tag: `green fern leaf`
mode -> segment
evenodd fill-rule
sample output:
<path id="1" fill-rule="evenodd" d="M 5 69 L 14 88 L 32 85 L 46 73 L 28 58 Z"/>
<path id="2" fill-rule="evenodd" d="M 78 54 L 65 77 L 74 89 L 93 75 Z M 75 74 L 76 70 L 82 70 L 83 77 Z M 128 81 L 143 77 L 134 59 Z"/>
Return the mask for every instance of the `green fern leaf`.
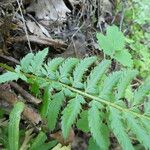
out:
<path id="1" fill-rule="evenodd" d="M 136 136 L 140 143 L 144 144 L 143 145 L 146 149 L 150 149 L 150 134 L 147 132 L 146 131 L 140 124 L 137 119 L 134 118 L 131 114 L 126 112 L 125 114 L 125 118 L 126 116 L 128 126 L 132 129 L 131 130 Z"/>
<path id="2" fill-rule="evenodd" d="M 44 63 L 45 58 L 48 53 L 48 49 L 44 49 L 43 51 L 39 51 L 39 52 L 35 54 L 31 62 L 30 70 L 33 74 L 38 75 L 39 75 L 39 72 L 41 75 L 40 71 L 42 67 L 43 61 Z"/>
<path id="3" fill-rule="evenodd" d="M 131 82 L 135 77 L 138 73 L 136 70 L 126 70 L 128 71 L 124 71 L 119 81 L 117 88 L 117 92 L 115 98 L 116 96 L 116 100 L 118 100 L 122 98 L 124 98 L 126 88 L 130 85 Z"/>
<path id="4" fill-rule="evenodd" d="M 131 109 L 127 108 L 121 98 L 127 98 L 127 91 L 128 87 L 131 87 L 131 82 L 138 72 L 134 70 L 128 70 L 121 72 L 116 72 L 107 77 L 107 74 L 100 80 L 102 72 L 99 75 L 93 72 L 97 72 L 99 65 L 96 64 L 96 57 L 90 57 L 80 61 L 78 64 L 73 62 L 71 64 L 71 59 L 63 63 L 64 59 L 62 58 L 52 60 L 45 68 L 45 74 L 42 74 L 43 70 L 41 69 L 38 70 L 38 75 L 29 74 L 21 72 L 28 79 L 28 83 L 33 84 L 37 83 L 38 91 L 42 91 L 41 88 L 46 90 L 46 86 L 50 85 L 49 89 L 50 93 L 49 92 L 45 93 L 45 97 L 46 101 L 43 101 L 43 110 L 45 106 L 45 110 L 41 114 L 47 119 L 49 123 L 50 131 L 54 129 L 57 121 L 58 115 L 62 105 L 64 104 L 64 99 L 68 99 L 68 105 L 64 110 L 62 114 L 62 122 L 61 120 L 63 136 L 67 138 L 68 133 L 79 114 L 82 108 L 81 106 L 84 102 L 84 97 L 88 105 L 90 102 L 90 107 L 88 111 L 88 125 L 93 138 L 99 147 L 103 150 L 107 150 L 109 146 L 109 132 L 111 128 L 123 148 L 126 149 L 127 145 L 131 145 L 125 130 L 124 128 L 126 127 L 131 129 L 129 133 L 133 133 L 142 144 L 148 149 L 150 141 L 149 139 L 150 135 L 149 130 L 149 123 L 150 117 L 148 113 L 149 111 L 149 105 L 144 104 L 144 113 L 142 113 L 138 106 L 133 108 L 128 105 Z M 149 84 L 145 82 L 135 93 L 135 98 L 141 100 L 137 100 L 138 104 L 142 104 L 145 96 L 149 94 Z M 90 86 L 95 87 L 99 89 L 99 93 L 95 94 L 88 93 L 83 90 Z M 60 80 L 63 73 L 63 67 L 65 71 L 65 75 L 70 82 L 61 82 Z M 11 69 L 5 65 L 1 65 L 10 70 L 12 70 L 18 74 L 20 73 L 20 68 L 18 65 L 15 70 Z M 119 125 L 118 130 L 120 131 L 116 131 L 115 126 L 115 121 Z M 122 143 L 121 135 L 123 136 L 126 142 Z M 90 74 L 91 70 L 87 70 L 89 67 L 94 68 L 96 66 Z M 111 106 L 110 117 L 107 111 Z M 79 119 L 81 121 L 79 126 L 82 128 L 83 122 Z M 64 96 L 60 96 L 57 92 L 59 91 Z M 105 71 L 103 64 L 101 70 Z M 24 79 L 24 77 L 19 76 L 18 78 Z M 6 80 L 0 77 L 1 81 Z M 91 78 L 93 78 L 94 83 L 93 83 Z M 118 102 L 114 101 L 115 100 L 119 100 Z M 40 65 L 44 67 L 44 64 Z M 72 66 L 67 66 L 66 64 L 70 65 Z M 135 91 L 133 88 L 131 91 Z M 52 121 L 55 124 L 51 124 Z M 30 64 L 29 68 L 32 66 Z M 53 93 L 53 96 L 50 94 Z M 70 60 L 70 64 L 68 63 Z M 50 75 L 54 75 L 51 77 Z M 149 80 L 145 81 L 149 82 Z M 139 95 L 137 94 L 139 91 Z M 87 109 L 86 105 L 84 105 Z M 85 118 L 87 119 L 87 115 Z"/>
<path id="5" fill-rule="evenodd" d="M 97 32 L 97 36 L 98 42 L 100 46 L 106 54 L 112 56 L 115 51 L 119 51 L 123 49 L 125 45 L 125 38 L 122 32 L 119 31 L 118 27 L 113 25 L 114 26 L 109 26 L 107 27 L 106 36 L 102 35 L 104 34 L 98 33 Z"/>
<path id="6" fill-rule="evenodd" d="M 32 53 L 30 53 L 26 55 L 20 62 L 22 71 L 26 72 L 24 73 L 29 73 L 30 72 L 29 67 L 30 66 L 32 61 L 34 57 L 34 54 Z"/>
<path id="7" fill-rule="evenodd" d="M 71 98 L 73 98 L 77 95 L 75 93 L 70 90 L 66 88 L 63 88 L 63 91 L 65 96 Z"/>
<path id="8" fill-rule="evenodd" d="M 70 74 L 76 65 L 79 61 L 77 58 L 69 58 L 67 59 L 66 59 L 64 63 L 59 67 L 60 76 L 60 80 L 61 82 L 69 84 L 70 82 L 70 80 L 68 78 Z"/>
<path id="9" fill-rule="evenodd" d="M 116 71 L 118 72 L 115 72 L 109 75 L 105 80 L 101 91 L 100 92 L 99 97 L 101 97 L 107 100 L 112 101 L 113 101 L 112 98 L 113 91 L 113 87 L 115 87 L 119 80 L 121 76 L 122 71 L 121 73 L 121 71 Z"/>
<path id="10" fill-rule="evenodd" d="M 49 61 L 47 65 L 47 71 L 54 72 L 58 69 L 59 65 L 62 64 L 63 60 L 64 62 L 64 58 L 60 57 L 56 58 L 55 58 Z"/>
<path id="11" fill-rule="evenodd" d="M 46 75 L 51 79 L 57 79 L 56 74 L 57 68 L 58 70 L 59 65 L 61 65 L 64 60 L 64 58 L 58 57 L 59 58 L 55 58 L 50 61 L 49 61 L 47 65 L 44 65 L 46 69 L 47 73 Z"/>
<path id="12" fill-rule="evenodd" d="M 83 84 L 81 82 L 84 74 L 87 70 L 97 59 L 96 57 L 88 57 L 80 61 L 78 65 L 76 67 L 73 73 L 73 86 L 77 88 L 83 88 Z"/>
<path id="13" fill-rule="evenodd" d="M 100 34 L 102 33 L 97 33 L 97 37 L 100 48 L 102 48 L 104 53 L 112 57 L 113 58 L 114 58 L 123 65 L 125 66 L 132 67 L 133 63 L 133 61 L 130 53 L 126 50 L 125 49 L 125 38 L 123 34 L 119 29 L 118 27 L 113 25 L 114 26 L 108 26 L 106 30 L 106 35 Z"/>
<path id="14" fill-rule="evenodd" d="M 4 83 L 9 81 L 18 80 L 19 79 L 19 75 L 15 72 L 9 72 L 9 71 L 1 75 L 0 76 L 0 83 Z"/>
<path id="15" fill-rule="evenodd" d="M 150 132 L 150 121 L 143 118 L 139 119 L 141 120 L 142 124 L 149 134 Z"/>
<path id="16" fill-rule="evenodd" d="M 89 109 L 88 114 L 89 127 L 92 134 L 92 136 L 100 148 L 102 150 L 107 150 L 109 145 L 108 138 L 106 135 L 108 134 L 104 133 L 104 129 L 102 123 L 102 121 L 100 117 L 100 113 L 99 108 L 100 110 L 103 106 L 99 103 L 95 101 L 92 101 L 90 104 L 91 108 Z"/>
<path id="17" fill-rule="evenodd" d="M 92 137 L 91 139 L 90 137 L 88 145 L 88 150 L 100 150 L 98 145 L 97 144 Z"/>
<path id="18" fill-rule="evenodd" d="M 98 66 L 93 69 L 93 70 L 90 74 L 88 80 L 87 78 L 87 83 L 85 91 L 88 93 L 94 94 L 98 94 L 99 90 L 98 92 L 98 86 L 99 82 L 107 69 L 109 68 L 111 62 L 109 60 L 105 60 L 101 62 Z"/>
<path id="19" fill-rule="evenodd" d="M 130 140 L 126 132 L 125 131 L 124 126 L 123 128 L 123 124 L 121 120 L 122 119 L 121 116 L 120 112 L 116 109 L 112 107 L 108 108 L 110 109 L 110 116 L 109 114 L 110 125 L 114 134 L 117 138 L 117 139 L 122 147 L 123 149 L 124 150 L 134 150 L 133 145 L 132 145 Z"/>
<path id="20" fill-rule="evenodd" d="M 65 109 L 63 110 L 62 115 L 63 113 L 62 118 L 62 123 L 61 121 L 62 127 L 62 132 L 65 139 L 67 138 L 72 125 L 75 121 L 75 120 L 80 112 L 81 108 L 81 104 L 83 104 L 85 102 L 82 96 L 78 95 L 77 94 L 76 98 L 73 99 L 69 101 L 69 103 Z"/>
<path id="21" fill-rule="evenodd" d="M 88 112 L 89 111 L 85 110 L 83 111 L 82 111 L 80 115 L 80 119 L 78 120 L 76 125 L 78 126 L 76 127 L 86 133 L 90 131 L 89 129 L 88 122 Z"/>
<path id="22" fill-rule="evenodd" d="M 10 114 L 9 120 L 8 131 L 8 138 L 9 146 L 9 150 L 18 150 L 19 146 L 19 124 L 21 116 L 22 111 L 23 113 L 24 107 L 24 103 L 20 102 L 19 102 L 15 104 L 13 109 Z"/>
<path id="23" fill-rule="evenodd" d="M 48 126 L 49 130 L 52 130 L 50 131 L 54 130 L 55 127 L 57 122 L 58 115 L 59 113 L 64 100 L 65 100 L 65 98 L 63 93 L 61 90 L 61 92 L 54 94 L 51 99 L 49 103 L 49 109 L 47 118 L 48 122 Z"/>
<path id="24" fill-rule="evenodd" d="M 49 86 L 45 87 L 44 91 L 45 89 L 42 103 L 41 109 L 41 113 L 40 113 L 43 118 L 46 118 L 47 117 L 50 105 L 51 97 L 51 90 L 52 90 L 50 86 Z"/>
<path id="25" fill-rule="evenodd" d="M 115 54 L 114 58 L 123 65 L 131 68 L 133 65 L 132 55 L 127 51 L 129 50 L 123 49 L 121 50 L 123 51 L 117 51 Z"/>
<path id="26" fill-rule="evenodd" d="M 144 101 L 144 97 L 150 92 L 150 79 L 148 79 L 135 91 L 134 96 L 133 105 L 137 105 Z"/>
<path id="27" fill-rule="evenodd" d="M 29 150 L 36 150 L 40 148 L 45 142 L 47 138 L 46 134 L 45 133 L 41 131 L 36 138 L 31 146 Z"/>

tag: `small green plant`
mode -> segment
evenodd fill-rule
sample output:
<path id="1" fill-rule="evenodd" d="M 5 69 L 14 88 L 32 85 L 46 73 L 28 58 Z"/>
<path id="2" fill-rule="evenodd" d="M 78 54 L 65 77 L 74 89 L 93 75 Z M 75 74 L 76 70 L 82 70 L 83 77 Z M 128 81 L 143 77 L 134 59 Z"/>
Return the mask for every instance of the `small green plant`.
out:
<path id="1" fill-rule="evenodd" d="M 74 125 L 85 133 L 91 133 L 91 138 L 89 142 L 90 146 L 88 147 L 94 147 L 95 149 L 108 150 L 110 145 L 110 141 L 109 137 L 113 134 L 116 138 L 121 146 L 125 150 L 134 150 L 134 141 L 137 141 L 143 145 L 146 149 L 150 149 L 150 110 L 149 106 L 150 100 L 147 100 L 150 89 L 150 79 L 148 79 L 136 89 L 132 88 L 132 82 L 138 74 L 138 71 L 129 69 L 125 69 L 111 73 L 108 71 L 111 64 L 111 60 L 103 60 L 100 64 L 97 57 L 88 57 L 81 60 L 74 58 L 70 58 L 66 59 L 62 58 L 56 58 L 51 60 L 47 63 L 43 63 L 48 52 L 46 48 L 45 50 L 39 52 L 35 55 L 31 53 L 27 55 L 21 60 L 19 65 L 14 69 L 2 64 L 0 66 L 9 70 L 9 71 L 0 76 L 0 84 L 12 80 L 16 80 L 20 78 L 29 84 L 34 81 L 38 82 L 38 87 L 45 91 L 44 97 L 40 109 L 41 116 L 48 120 L 48 127 L 51 132 L 54 130 L 59 120 L 61 119 L 61 128 L 64 139 L 66 139 L 72 126 Z M 43 130 L 38 136 L 34 143 L 32 144 L 31 149 L 37 146 L 47 138 Z M 126 93 L 130 86 L 132 94 L 129 100 L 126 96 Z"/>
<path id="2" fill-rule="evenodd" d="M 114 26 L 108 26 L 106 30 L 106 35 L 104 35 L 101 33 L 97 33 L 98 44 L 99 44 L 100 49 L 102 49 L 104 53 L 105 54 L 110 56 L 110 57 L 115 59 L 123 65 L 128 67 L 132 67 L 133 65 L 133 61 L 131 55 L 128 51 L 129 50 L 125 49 L 125 38 L 122 32 L 120 31 L 119 30 L 117 26 L 113 25 Z"/>
<path id="3" fill-rule="evenodd" d="M 138 69 L 141 77 L 144 78 L 148 77 L 150 74 L 150 55 L 149 51 L 150 45 L 149 39 L 150 35 L 149 31 L 150 21 L 150 14 L 148 10 L 150 7 L 150 5 L 149 0 L 133 0 L 131 1 L 126 1 L 126 8 L 124 19 L 124 28 L 127 32 L 128 33 L 126 37 L 126 38 L 128 49 L 130 49 L 133 59 L 133 64 L 134 68 Z M 120 10 L 117 11 L 121 11 L 121 8 Z"/>

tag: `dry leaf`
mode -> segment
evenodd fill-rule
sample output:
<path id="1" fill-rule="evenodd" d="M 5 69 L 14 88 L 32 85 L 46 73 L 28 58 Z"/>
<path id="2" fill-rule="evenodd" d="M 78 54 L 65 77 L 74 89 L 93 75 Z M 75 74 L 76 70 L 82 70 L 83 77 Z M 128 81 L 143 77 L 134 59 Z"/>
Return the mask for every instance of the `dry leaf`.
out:
<path id="1" fill-rule="evenodd" d="M 39 19 L 41 19 L 61 22 L 62 21 L 66 20 L 66 13 L 71 11 L 66 7 L 66 6 L 63 0 L 36 0 L 38 1 L 33 1 L 29 7 L 27 8 L 27 12 L 35 12 L 35 16 Z"/>
<path id="2" fill-rule="evenodd" d="M 73 129 L 71 129 L 69 133 L 68 138 L 66 140 L 64 139 L 61 131 L 55 132 L 57 133 L 50 134 L 51 137 L 55 139 L 60 143 L 63 145 L 67 145 L 73 142 L 75 134 L 74 133 Z"/>

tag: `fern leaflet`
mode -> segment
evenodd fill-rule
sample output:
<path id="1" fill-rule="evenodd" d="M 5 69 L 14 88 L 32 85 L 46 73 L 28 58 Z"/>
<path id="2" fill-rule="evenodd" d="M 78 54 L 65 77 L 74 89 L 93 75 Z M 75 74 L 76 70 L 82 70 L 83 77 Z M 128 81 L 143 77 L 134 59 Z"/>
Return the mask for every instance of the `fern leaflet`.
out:
<path id="1" fill-rule="evenodd" d="M 99 90 L 98 92 L 98 84 L 103 75 L 110 65 L 110 61 L 109 60 L 105 60 L 103 61 L 96 67 L 95 67 L 89 76 L 89 78 L 87 80 L 86 90 L 84 90 L 88 93 L 94 94 L 98 94 Z"/>
<path id="2" fill-rule="evenodd" d="M 74 99 L 70 100 L 68 105 L 67 106 L 63 111 L 62 114 L 63 114 L 62 117 L 62 123 L 61 121 L 62 127 L 62 132 L 65 139 L 66 139 L 73 123 L 74 123 L 76 118 L 77 118 L 77 116 L 80 112 L 81 108 L 81 104 L 83 104 L 85 102 L 82 96 L 77 95 Z"/>
<path id="3" fill-rule="evenodd" d="M 60 110 L 62 105 L 65 98 L 63 93 L 61 90 L 61 92 L 54 94 L 51 99 L 49 103 L 49 107 L 47 119 L 48 119 L 48 126 L 50 130 L 54 130 L 57 120 L 58 116 Z"/>
<path id="4" fill-rule="evenodd" d="M 41 131 L 36 138 L 31 146 L 29 150 L 36 150 L 43 145 L 47 138 L 45 133 Z"/>
<path id="5" fill-rule="evenodd" d="M 89 127 L 93 137 L 97 144 L 99 145 L 100 149 L 105 150 L 107 150 L 109 145 L 108 146 L 108 141 L 107 141 L 108 139 L 104 136 L 105 134 L 103 133 L 104 129 L 102 123 L 102 119 L 100 117 L 100 113 L 99 108 L 100 110 L 102 106 L 103 107 L 102 105 L 95 101 L 92 101 L 90 104 L 91 107 L 88 112 Z"/>
<path id="6" fill-rule="evenodd" d="M 50 105 L 51 97 L 51 87 L 49 86 L 48 85 L 45 89 L 43 98 L 43 102 L 41 108 L 41 115 L 44 119 L 45 118 L 47 117 Z"/>
<path id="7" fill-rule="evenodd" d="M 80 61 L 80 62 L 76 67 L 73 73 L 73 86 L 77 88 L 81 88 L 82 89 L 83 88 L 83 84 L 81 83 L 84 73 L 86 72 L 90 65 L 91 65 L 95 62 L 97 58 L 95 57 L 88 57 L 84 59 Z"/>
<path id="8" fill-rule="evenodd" d="M 141 100 L 143 102 L 144 101 L 144 97 L 150 92 L 150 79 L 148 79 L 135 91 L 134 96 L 133 105 L 136 105 L 141 103 Z"/>
<path id="9" fill-rule="evenodd" d="M 120 78 L 121 74 L 121 71 L 117 71 L 119 72 L 115 72 L 109 75 L 105 80 L 101 91 L 100 90 L 100 94 L 99 97 L 103 97 L 105 99 L 113 101 L 112 99 L 113 87 L 115 87 L 115 86 L 118 82 Z"/>
<path id="10" fill-rule="evenodd" d="M 123 124 L 121 120 L 122 119 L 120 115 L 120 112 L 116 109 L 112 107 L 110 107 L 110 113 L 109 118 L 111 127 L 113 132 L 117 138 L 120 144 L 124 150 L 130 150 L 128 149 L 133 150 L 134 150 L 132 143 L 131 145 L 131 140 L 129 138 L 127 134 L 124 130 L 125 130 L 123 126 Z"/>
<path id="11" fill-rule="evenodd" d="M 31 62 L 31 66 L 29 68 L 32 73 L 36 75 L 39 75 L 40 73 L 40 71 L 46 56 L 48 53 L 48 49 L 44 49 L 43 51 L 39 51 L 39 52 L 34 55 L 36 56 L 34 56 L 32 61 Z"/>
<path id="12" fill-rule="evenodd" d="M 70 75 L 70 74 L 76 65 L 79 61 L 77 58 L 69 58 L 66 60 L 65 61 L 59 68 L 60 76 L 60 81 L 64 83 L 68 83 L 69 85 L 70 81 L 68 78 Z"/>
<path id="13" fill-rule="evenodd" d="M 120 77 L 119 83 L 117 87 L 116 100 L 118 100 L 122 98 L 124 98 L 125 92 L 125 91 L 128 86 L 138 73 L 136 70 L 126 70 L 128 71 L 124 71 L 121 78 Z"/>
<path id="14" fill-rule="evenodd" d="M 142 143 L 143 143 L 143 145 L 146 149 L 150 149 L 150 134 L 146 132 L 144 128 L 141 126 L 140 125 L 138 121 L 138 120 L 135 119 L 131 114 L 127 113 L 125 113 L 125 116 L 127 120 L 127 123 L 131 129 L 131 130 L 136 136 L 138 140 Z"/>
<path id="15" fill-rule="evenodd" d="M 15 72 L 9 72 L 9 71 L 1 75 L 0 76 L 0 83 L 4 83 L 9 81 L 18 80 L 19 79 L 19 75 Z"/>
<path id="16" fill-rule="evenodd" d="M 28 67 L 29 67 L 32 61 L 33 61 L 34 55 L 33 53 L 30 53 L 26 55 L 20 62 L 22 70 L 23 71 L 26 73 L 29 73 L 30 72 Z"/>
<path id="17" fill-rule="evenodd" d="M 45 72 L 46 76 L 47 76 L 51 79 L 54 79 L 52 80 L 57 79 L 56 75 L 56 71 L 58 68 L 60 64 L 63 64 L 61 63 L 65 60 L 63 58 L 59 57 L 54 59 L 50 61 L 49 61 L 47 65 L 45 64 L 44 66 L 46 70 L 46 74 Z"/>

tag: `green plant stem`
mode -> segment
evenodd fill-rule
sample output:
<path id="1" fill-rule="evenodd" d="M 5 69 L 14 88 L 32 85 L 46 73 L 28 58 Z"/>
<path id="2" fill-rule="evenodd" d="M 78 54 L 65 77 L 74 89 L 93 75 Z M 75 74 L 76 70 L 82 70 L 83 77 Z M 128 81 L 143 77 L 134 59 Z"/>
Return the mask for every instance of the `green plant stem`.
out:
<path id="1" fill-rule="evenodd" d="M 0 67 L 1 67 L 7 70 L 8 71 L 15 72 L 14 68 L 11 67 L 6 64 L 0 63 Z"/>
<path id="2" fill-rule="evenodd" d="M 141 118 L 141 117 L 145 119 L 150 120 L 150 117 L 136 113 L 136 112 L 129 110 L 131 109 L 123 108 L 120 106 L 110 102 L 109 101 L 104 99 L 104 98 L 94 96 L 89 94 L 76 89 L 62 83 L 60 84 L 66 88 L 70 89 L 70 90 L 86 97 L 97 101 L 107 105 L 110 106 L 111 106 L 119 110 L 124 112 L 128 112 L 134 115 L 139 118 Z"/>

